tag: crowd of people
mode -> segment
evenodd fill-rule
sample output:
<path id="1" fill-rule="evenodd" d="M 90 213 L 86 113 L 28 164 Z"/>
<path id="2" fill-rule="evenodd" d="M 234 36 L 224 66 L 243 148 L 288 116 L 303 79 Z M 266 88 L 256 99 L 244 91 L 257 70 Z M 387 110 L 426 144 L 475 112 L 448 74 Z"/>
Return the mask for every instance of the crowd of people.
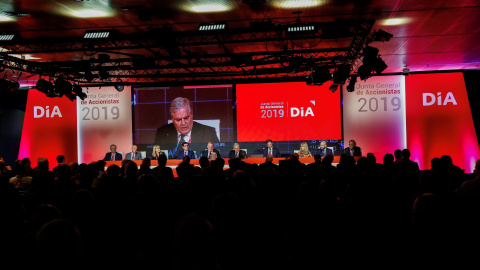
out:
<path id="1" fill-rule="evenodd" d="M 466 173 L 455 165 L 448 155 L 432 159 L 430 169 L 420 171 L 417 163 L 411 160 L 408 149 L 384 155 L 382 164 L 370 153 L 356 160 L 353 156 L 342 154 L 339 164 L 333 165 L 333 154 L 314 154 L 315 163 L 302 164 L 297 153 L 273 165 L 273 154 L 268 153 L 263 164 L 248 164 L 244 152 L 227 162 L 220 157 L 210 161 L 207 157 L 200 158 L 198 167 L 191 164 L 188 154 L 176 168 L 178 176 L 174 176 L 172 168 L 166 166 L 167 156 L 160 154 L 157 167 L 152 168 L 149 158 L 144 158 L 140 166 L 129 160 L 122 160 L 122 166 L 112 165 L 105 169 L 106 162 L 102 160 L 88 164 L 68 163 L 60 155 L 54 168 L 46 158 L 37 159 L 37 166 L 33 169 L 28 158 L 17 160 L 11 169 L 0 159 L 1 236 L 2 252 L 6 261 L 41 264 L 60 262 L 69 267 L 87 267 L 94 263 L 143 263 L 161 269 L 312 269 L 327 265 L 370 264 L 382 258 L 394 259 L 400 263 L 415 259 L 445 258 L 478 249 L 468 244 L 480 241 L 480 159 L 474 173 Z"/>

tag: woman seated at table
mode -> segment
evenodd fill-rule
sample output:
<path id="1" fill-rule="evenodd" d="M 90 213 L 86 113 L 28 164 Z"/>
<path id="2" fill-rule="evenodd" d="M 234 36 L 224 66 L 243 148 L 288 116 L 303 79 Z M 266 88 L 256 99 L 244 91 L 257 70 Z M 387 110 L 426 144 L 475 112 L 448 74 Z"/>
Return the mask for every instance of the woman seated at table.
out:
<path id="1" fill-rule="evenodd" d="M 153 148 L 152 156 L 152 160 L 158 160 L 159 157 L 162 153 L 159 145 L 154 145 Z"/>
<path id="2" fill-rule="evenodd" d="M 307 143 L 306 142 L 302 142 L 300 146 L 300 152 L 299 150 L 298 154 L 300 158 L 307 157 L 312 157 L 312 155 L 310 151 L 309 152 L 309 147 Z"/>

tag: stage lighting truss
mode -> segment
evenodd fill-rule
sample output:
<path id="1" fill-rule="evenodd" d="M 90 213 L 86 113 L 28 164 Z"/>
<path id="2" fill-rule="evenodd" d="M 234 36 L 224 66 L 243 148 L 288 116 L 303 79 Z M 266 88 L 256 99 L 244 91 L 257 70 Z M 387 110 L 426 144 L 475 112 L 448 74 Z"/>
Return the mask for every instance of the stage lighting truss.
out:
<path id="1" fill-rule="evenodd" d="M 296 81 L 306 78 L 315 67 L 328 66 L 333 70 L 341 66 L 351 69 L 358 58 L 371 31 L 374 20 L 355 22 L 351 37 L 351 46 L 307 49 L 299 48 L 288 50 L 271 50 L 237 53 L 233 54 L 225 49 L 225 53 L 209 54 L 187 54 L 188 47 L 215 45 L 220 46 L 248 44 L 260 44 L 289 41 L 314 40 L 322 41 L 321 30 L 309 35 L 300 35 L 286 36 L 284 32 L 285 26 L 274 26 L 254 29 L 248 28 L 230 29 L 223 34 L 215 31 L 177 31 L 172 27 L 155 28 L 138 34 L 118 35 L 116 39 L 108 38 L 101 39 L 67 38 L 46 40 L 20 40 L 11 46 L 6 46 L 7 52 L 0 52 L 0 68 L 7 68 L 55 78 L 62 76 L 67 80 L 84 86 L 93 85 L 113 85 L 121 79 L 123 85 L 156 84 L 173 85 L 177 84 L 230 83 L 234 80 L 238 82 L 287 81 Z M 57 52 L 83 52 L 89 55 L 113 52 L 117 54 L 109 59 L 96 59 L 92 56 L 89 60 L 42 62 L 26 61 L 9 55 L 12 54 L 59 53 Z M 146 49 L 155 53 L 153 57 L 129 56 L 128 50 Z M 125 52 L 126 58 L 118 58 L 118 51 Z M 345 76 L 334 78 L 341 84 Z"/>

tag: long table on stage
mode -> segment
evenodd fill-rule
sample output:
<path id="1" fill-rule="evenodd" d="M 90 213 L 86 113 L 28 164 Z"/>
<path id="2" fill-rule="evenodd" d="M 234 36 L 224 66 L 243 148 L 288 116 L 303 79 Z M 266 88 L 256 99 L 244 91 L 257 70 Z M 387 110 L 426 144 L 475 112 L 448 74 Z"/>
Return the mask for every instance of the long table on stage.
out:
<path id="1" fill-rule="evenodd" d="M 183 161 L 179 159 L 168 159 L 166 166 L 171 167 L 174 172 L 175 177 L 177 176 L 175 168 Z M 265 162 L 265 158 L 248 158 L 244 161 L 247 163 L 254 164 L 260 164 Z M 300 158 L 299 161 L 305 164 L 314 163 L 314 158 L 305 157 L 307 158 Z M 106 161 L 106 167 L 111 166 L 109 165 L 115 164 L 121 166 L 122 161 Z M 199 166 L 199 159 L 191 159 L 189 163 L 194 165 Z M 340 160 L 340 156 L 334 156 L 333 164 L 338 164 Z M 155 167 L 159 165 L 157 160 L 151 160 L 151 167 Z M 279 164 L 279 160 L 285 160 L 285 158 L 274 158 L 273 161 L 274 164 Z M 139 167 L 142 163 L 142 160 L 136 160 L 134 161 Z M 225 158 L 225 167 L 228 168 L 228 158 Z M 354 157 L 356 161 L 361 157 Z"/>

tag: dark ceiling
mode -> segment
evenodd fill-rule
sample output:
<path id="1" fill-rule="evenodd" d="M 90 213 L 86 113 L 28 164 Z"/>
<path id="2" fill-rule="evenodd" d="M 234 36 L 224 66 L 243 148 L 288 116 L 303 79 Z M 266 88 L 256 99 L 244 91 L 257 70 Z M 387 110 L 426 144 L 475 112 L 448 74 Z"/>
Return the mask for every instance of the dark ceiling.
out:
<path id="1" fill-rule="evenodd" d="M 372 42 L 368 44 L 379 49 L 379 54 L 388 66 L 384 73 L 399 73 L 406 67 L 413 71 L 477 69 L 480 61 L 480 1 L 454 1 L 382 0 L 360 1 L 326 0 L 202 0 L 148 1 L 106 0 L 102 1 L 48 0 L 37 0 L 7 1 L 0 2 L 0 11 L 5 12 L 0 18 L 0 32 L 21 34 L 22 40 L 9 43 L 0 43 L 1 50 L 0 55 L 5 61 L 4 69 L 16 70 L 15 74 L 7 74 L 22 83 L 33 83 L 41 76 L 29 76 L 28 73 L 54 77 L 63 75 L 69 79 L 85 83 L 85 66 L 89 66 L 96 77 L 102 68 L 107 70 L 111 76 L 108 81 L 119 79 L 135 82 L 165 82 L 165 80 L 152 80 L 153 76 L 177 80 L 184 77 L 232 79 L 245 78 L 255 79 L 270 78 L 276 73 L 286 77 L 303 76 L 313 68 L 305 58 L 317 65 L 351 65 L 354 74 L 359 64 L 358 59 L 359 47 L 370 42 L 371 35 L 381 29 L 394 36 L 387 42 Z M 86 30 L 97 30 L 116 29 L 123 35 L 121 41 L 100 45 L 86 45 L 82 38 Z M 297 23 L 316 23 L 323 30 L 317 34 L 290 37 L 277 29 Z M 198 34 L 199 23 L 226 22 L 229 28 L 222 33 L 204 36 Z M 327 37 L 325 23 L 338 22 L 351 28 L 350 36 L 335 35 Z M 89 9 L 106 13 L 101 17 L 76 17 L 71 15 L 83 9 Z M 251 21 L 266 23 L 270 30 L 251 32 Z M 226 9 L 222 11 L 197 12 L 202 5 Z M 10 12 L 29 13 L 27 17 L 15 16 Z M 292 59 L 303 59 L 296 69 Z M 334 32 L 338 34 L 342 31 L 336 24 Z M 304 6 L 291 8 L 284 7 L 295 4 Z M 138 67 L 143 71 L 139 73 L 134 70 Z M 156 67 L 145 68 L 148 64 Z M 318 5 L 306 7 L 312 3 Z M 102 79 L 93 79 L 98 83 Z"/>

